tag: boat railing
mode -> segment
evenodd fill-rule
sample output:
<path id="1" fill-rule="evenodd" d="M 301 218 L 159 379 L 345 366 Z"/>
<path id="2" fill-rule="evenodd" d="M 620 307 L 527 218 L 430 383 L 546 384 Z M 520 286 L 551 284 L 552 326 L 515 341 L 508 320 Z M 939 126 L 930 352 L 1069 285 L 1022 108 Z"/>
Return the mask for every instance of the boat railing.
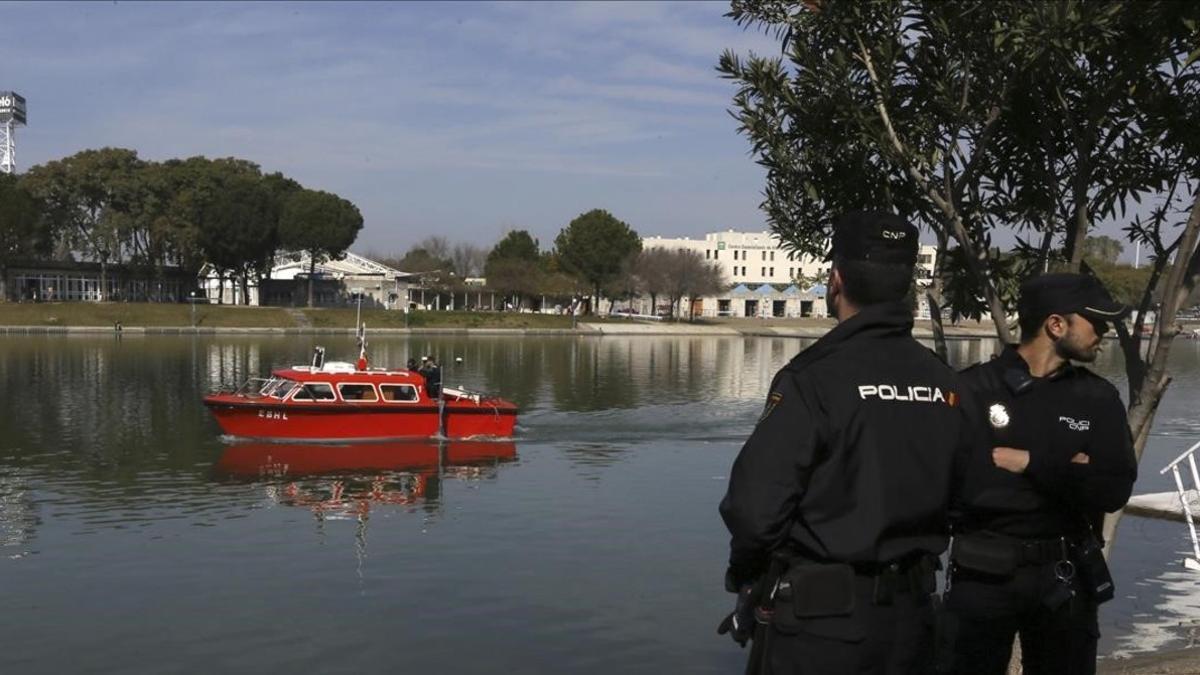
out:
<path id="1" fill-rule="evenodd" d="M 1188 527 L 1193 548 L 1192 557 L 1183 561 L 1185 567 L 1200 572 L 1200 541 L 1195 520 L 1196 516 L 1193 512 L 1193 506 L 1200 506 L 1200 471 L 1197 466 L 1196 453 L 1200 446 L 1199 441 L 1160 470 L 1162 475 L 1171 470 L 1175 481 L 1179 498 Z M 1185 489 L 1185 483 L 1181 468 L 1185 461 L 1190 471 L 1192 489 Z"/>
<path id="2" fill-rule="evenodd" d="M 443 397 L 453 397 L 457 400 L 468 399 L 479 405 L 483 397 L 479 394 L 460 389 L 447 387 L 443 387 L 441 390 Z"/>
<path id="3" fill-rule="evenodd" d="M 247 380 L 232 393 L 235 395 L 250 398 L 257 398 L 265 396 L 265 392 L 263 391 L 272 380 L 271 378 L 253 377 Z"/>

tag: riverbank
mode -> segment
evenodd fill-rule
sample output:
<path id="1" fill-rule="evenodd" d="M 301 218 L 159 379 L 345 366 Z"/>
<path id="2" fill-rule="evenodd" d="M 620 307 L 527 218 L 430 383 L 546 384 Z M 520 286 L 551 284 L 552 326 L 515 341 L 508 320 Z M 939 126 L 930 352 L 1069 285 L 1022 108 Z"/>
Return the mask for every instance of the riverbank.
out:
<path id="1" fill-rule="evenodd" d="M 0 334 L 89 334 L 118 332 L 136 334 L 353 334 L 356 314 L 355 309 L 301 309 L 207 305 L 121 303 L 52 303 L 18 304 L 0 304 Z M 371 309 L 362 311 L 362 320 L 374 334 L 438 333 L 503 334 L 662 335 L 743 336 L 819 338 L 836 325 L 832 319 L 812 318 L 763 319 L 699 319 L 695 321 L 664 322 L 602 317 L 587 317 L 509 312 L 403 312 Z M 948 337 L 990 337 L 993 333 L 989 323 L 967 322 L 947 327 Z M 933 336 L 929 322 L 917 322 L 913 332 L 919 337 Z"/>

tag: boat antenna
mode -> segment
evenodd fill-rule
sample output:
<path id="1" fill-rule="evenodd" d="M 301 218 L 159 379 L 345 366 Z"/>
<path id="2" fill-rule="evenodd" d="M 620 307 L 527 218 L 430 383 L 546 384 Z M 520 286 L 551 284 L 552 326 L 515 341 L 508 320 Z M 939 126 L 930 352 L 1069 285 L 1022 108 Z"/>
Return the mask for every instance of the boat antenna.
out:
<path id="1" fill-rule="evenodd" d="M 361 309 L 363 289 L 356 288 L 352 290 L 357 299 L 356 322 L 356 336 L 360 352 L 357 364 L 357 369 L 365 371 L 368 366 L 367 352 L 366 351 L 367 344 L 365 336 L 365 324 L 361 320 Z"/>

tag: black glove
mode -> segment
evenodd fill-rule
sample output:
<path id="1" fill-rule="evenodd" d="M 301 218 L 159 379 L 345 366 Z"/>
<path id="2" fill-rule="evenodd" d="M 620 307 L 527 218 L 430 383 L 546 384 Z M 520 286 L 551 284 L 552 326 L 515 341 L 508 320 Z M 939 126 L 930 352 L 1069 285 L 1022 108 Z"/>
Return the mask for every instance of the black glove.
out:
<path id="1" fill-rule="evenodd" d="M 753 585 L 747 584 L 742 586 L 738 592 L 734 611 L 727 616 L 719 625 L 717 631 L 719 635 L 730 634 L 732 639 L 741 647 L 745 647 L 746 643 L 752 638 L 756 624 L 753 599 L 754 591 Z"/>

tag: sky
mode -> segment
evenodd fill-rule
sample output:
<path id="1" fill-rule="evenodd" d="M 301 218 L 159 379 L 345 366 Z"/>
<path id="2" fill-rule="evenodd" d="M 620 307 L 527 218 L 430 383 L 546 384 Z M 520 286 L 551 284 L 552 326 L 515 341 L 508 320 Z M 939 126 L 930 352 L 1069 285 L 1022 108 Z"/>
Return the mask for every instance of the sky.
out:
<path id="1" fill-rule="evenodd" d="M 720 78 L 714 68 L 721 51 L 778 53 L 778 43 L 759 32 L 742 30 L 725 16 L 727 2 L 474 3 L 95 3 L 0 4 L 0 89 L 20 92 L 28 101 L 28 126 L 17 131 L 18 171 L 89 148 L 111 146 L 135 149 L 143 159 L 237 156 L 350 200 L 361 209 L 365 224 L 353 251 L 398 254 L 430 235 L 489 248 L 510 229 L 527 229 L 548 249 L 557 233 L 577 215 L 595 208 L 605 208 L 644 236 L 692 236 L 725 229 L 767 230 L 760 204 L 765 177 L 728 112 L 735 85 Z"/>

